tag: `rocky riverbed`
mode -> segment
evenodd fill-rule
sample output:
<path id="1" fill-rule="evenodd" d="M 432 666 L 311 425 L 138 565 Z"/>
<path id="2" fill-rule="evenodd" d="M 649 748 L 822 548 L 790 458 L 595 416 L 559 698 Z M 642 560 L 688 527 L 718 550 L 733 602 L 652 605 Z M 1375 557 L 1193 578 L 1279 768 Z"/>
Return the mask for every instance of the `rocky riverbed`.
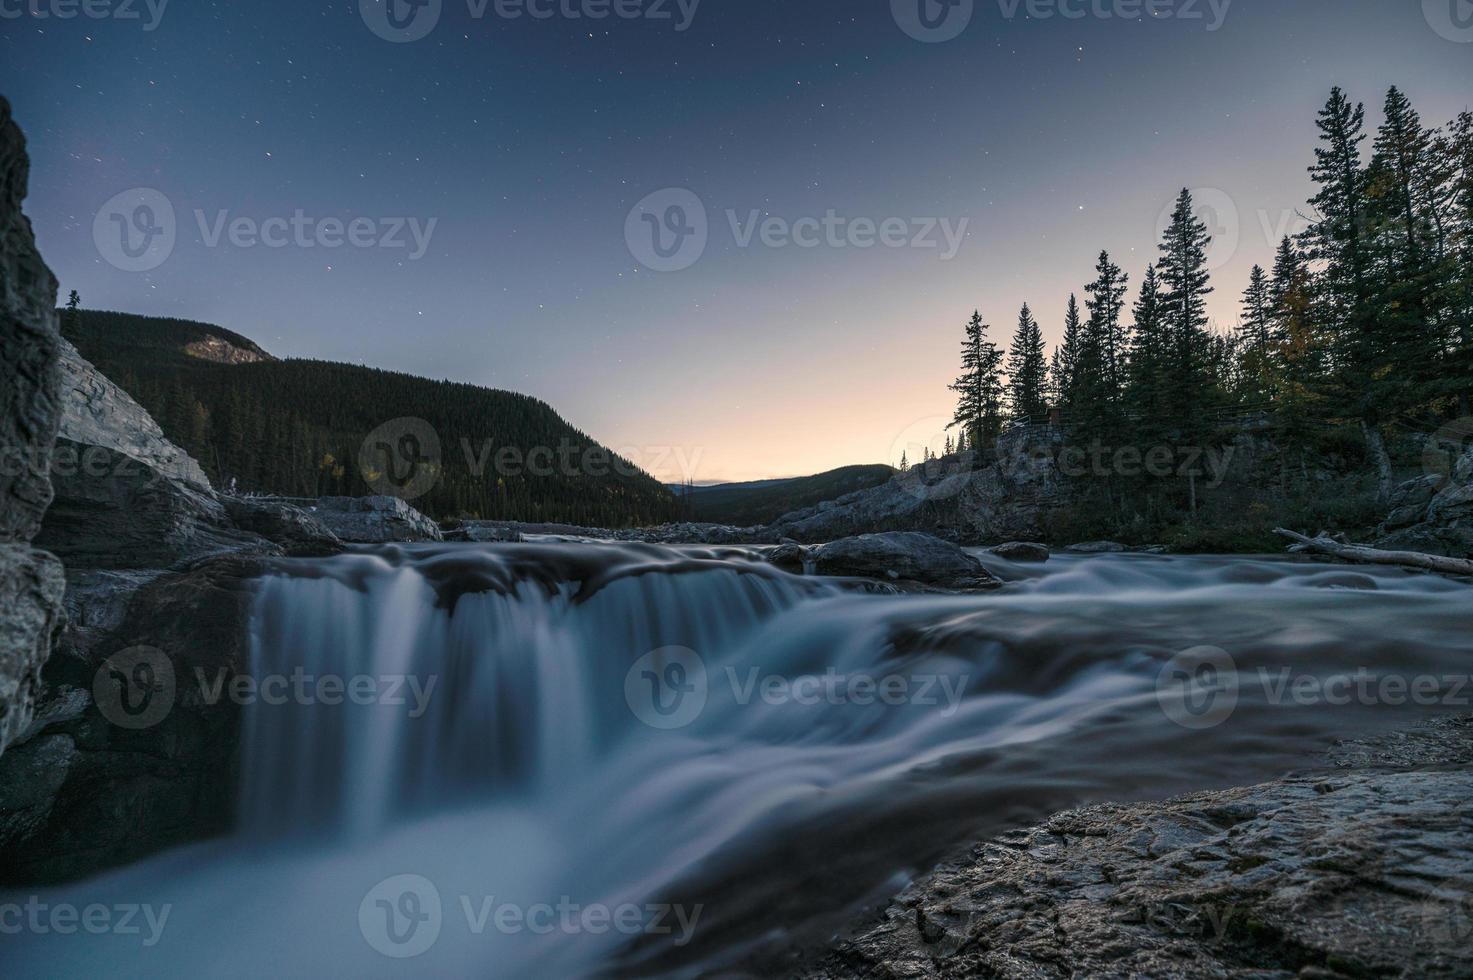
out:
<path id="1" fill-rule="evenodd" d="M 1106 804 L 1061 813 L 1044 822 L 982 843 L 913 883 L 873 922 L 862 926 L 803 974 L 811 978 L 1114 977 L 1248 978 L 1335 977 L 1473 977 L 1473 720 L 1465 716 L 1336 747 L 1326 760 L 1328 767 L 1245 788 L 1194 794 L 1160 803 Z"/>

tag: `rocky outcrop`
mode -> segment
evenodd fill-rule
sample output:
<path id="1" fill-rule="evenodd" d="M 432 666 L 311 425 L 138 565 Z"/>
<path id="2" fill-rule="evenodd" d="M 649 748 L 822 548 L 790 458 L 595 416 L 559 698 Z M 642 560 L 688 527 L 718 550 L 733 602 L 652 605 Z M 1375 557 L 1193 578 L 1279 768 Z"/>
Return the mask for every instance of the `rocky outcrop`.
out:
<path id="1" fill-rule="evenodd" d="M 916 532 L 891 532 L 845 538 L 808 551 L 806 564 L 818 575 L 871 578 L 886 581 L 902 581 L 955 590 L 991 588 L 1001 584 L 980 562 L 954 545 L 930 535 Z"/>
<path id="2" fill-rule="evenodd" d="M 53 494 L 50 478 L 53 446 L 60 421 L 58 397 L 58 328 L 55 311 L 57 282 L 37 252 L 30 223 L 20 209 L 27 190 L 29 167 L 23 136 L 12 119 L 9 103 L 0 97 L 0 753 L 30 725 L 38 696 L 41 672 L 62 621 L 63 576 L 55 557 L 31 547 Z"/>
<path id="3" fill-rule="evenodd" d="M 1021 426 L 1007 431 L 999 438 L 995 453 L 961 453 L 915 466 L 881 486 L 856 492 L 783 517 L 768 529 L 768 541 L 783 536 L 810 543 L 832 540 L 850 535 L 900 529 L 921 531 L 968 544 L 1042 538 L 1045 513 L 1067 499 L 1066 481 L 1056 460 L 1064 442 L 1061 429 Z"/>
<path id="4" fill-rule="evenodd" d="M 59 436 L 82 447 L 94 446 L 107 449 L 143 464 L 167 479 L 198 491 L 210 492 L 211 484 L 200 465 L 182 449 L 168 440 L 160 427 L 144 408 L 82 356 L 71 343 L 62 339 L 60 352 L 62 419 Z"/>
<path id="5" fill-rule="evenodd" d="M 401 499 L 388 496 L 372 496 L 360 498 L 326 497 L 318 499 L 313 515 L 343 542 L 360 543 L 439 541 L 443 538 L 439 525 Z"/>
<path id="6" fill-rule="evenodd" d="M 238 529 L 263 536 L 282 548 L 285 554 L 292 557 L 314 557 L 335 554 L 342 550 L 344 544 L 327 526 L 312 513 L 301 507 L 275 500 L 263 498 L 223 497 L 222 502 L 227 513 Z"/>
<path id="7" fill-rule="evenodd" d="M 1429 473 L 1400 485 L 1394 492 L 1390 504 L 1390 513 L 1375 543 L 1377 547 L 1386 550 L 1419 552 L 1457 558 L 1473 558 L 1473 447 L 1469 449 L 1442 472 Z"/>
<path id="8" fill-rule="evenodd" d="M 1249 788 L 1196 794 L 1161 803 L 1093 806 L 1060 814 L 1041 825 L 993 839 L 917 881 L 897 897 L 882 918 L 836 948 L 809 977 L 962 977 L 1037 978 L 1090 976 L 1212 978 L 1473 976 L 1473 805 L 1473 726 L 1457 718 L 1408 733 L 1344 745 L 1331 755 L 1338 770 L 1310 772 Z"/>
<path id="9" fill-rule="evenodd" d="M 276 359 L 262 351 L 239 347 L 218 336 L 211 336 L 185 344 L 184 351 L 189 356 L 218 363 L 236 365 L 272 361 Z"/>
<path id="10" fill-rule="evenodd" d="M 58 442 L 58 464 L 54 474 L 55 499 L 36 542 L 58 554 L 70 569 L 171 568 L 203 557 L 246 549 L 271 550 L 262 537 L 238 530 L 214 494 L 173 479 L 144 462 L 102 445 L 85 445 L 63 439 Z"/>
<path id="11" fill-rule="evenodd" d="M 41 711 L 22 739 L 0 758 L 0 884 L 25 885 L 73 880 L 164 849 L 226 832 L 232 824 L 238 780 L 239 705 L 215 693 L 248 668 L 248 613 L 255 579 L 266 569 L 258 560 L 237 555 L 207 560 L 183 572 L 73 572 L 67 602 L 74 615 L 45 670 L 46 694 Z M 158 700 L 136 717 L 122 713 L 121 701 L 109 696 L 122 657 L 146 658 L 159 684 Z"/>

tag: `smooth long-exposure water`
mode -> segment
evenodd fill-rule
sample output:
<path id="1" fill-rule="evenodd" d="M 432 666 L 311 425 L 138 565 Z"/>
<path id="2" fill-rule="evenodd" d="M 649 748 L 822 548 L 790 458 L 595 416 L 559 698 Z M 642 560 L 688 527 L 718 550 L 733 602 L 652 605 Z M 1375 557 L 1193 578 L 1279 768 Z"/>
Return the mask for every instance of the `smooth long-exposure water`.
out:
<path id="1" fill-rule="evenodd" d="M 734 966 L 760 973 L 779 971 L 788 951 L 826 940 L 839 925 L 966 841 L 1083 801 L 1150 797 L 1252 781 L 1308 765 L 1332 740 L 1468 707 L 1473 587 L 1436 576 L 1265 559 L 1108 556 L 1027 566 L 986 559 L 1007 587 L 980 595 L 885 594 L 774 571 L 741 550 L 562 543 L 398 548 L 288 564 L 260 585 L 253 622 L 253 676 L 366 678 L 361 705 L 293 695 L 246 709 L 239 827 L 234 837 L 179 850 L 77 885 L 0 897 L 3 901 L 146 906 L 163 926 L 137 934 L 19 933 L 0 937 L 7 974 L 140 977 L 692 975 Z"/>

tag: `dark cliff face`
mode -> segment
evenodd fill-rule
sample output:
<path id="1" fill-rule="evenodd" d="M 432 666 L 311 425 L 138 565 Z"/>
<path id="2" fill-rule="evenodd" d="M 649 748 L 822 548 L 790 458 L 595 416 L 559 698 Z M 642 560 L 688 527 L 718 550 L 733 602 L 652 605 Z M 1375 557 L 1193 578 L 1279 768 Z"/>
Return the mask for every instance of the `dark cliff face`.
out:
<path id="1" fill-rule="evenodd" d="M 60 563 L 52 556 L 29 546 L 53 497 L 49 476 L 60 416 L 58 405 L 58 327 L 55 309 L 57 282 L 37 252 L 30 223 L 20 209 L 27 190 L 29 164 L 23 136 L 12 119 L 9 104 L 0 97 L 0 403 L 0 568 L 0 752 L 30 724 L 41 682 L 41 670 L 61 626 L 64 583 Z"/>

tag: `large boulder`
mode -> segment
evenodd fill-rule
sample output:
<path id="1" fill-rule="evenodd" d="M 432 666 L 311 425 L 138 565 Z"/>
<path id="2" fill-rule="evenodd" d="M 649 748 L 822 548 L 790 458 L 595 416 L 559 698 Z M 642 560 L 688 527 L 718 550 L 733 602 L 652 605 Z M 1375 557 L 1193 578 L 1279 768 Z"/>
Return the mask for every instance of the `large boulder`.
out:
<path id="1" fill-rule="evenodd" d="M 233 555 L 206 560 L 186 570 L 171 573 L 75 572 L 67 599 L 74 616 L 44 671 L 46 697 L 31 727 L 0 760 L 0 884 L 17 886 L 74 880 L 164 849 L 227 832 L 233 822 L 239 770 L 240 706 L 230 698 L 217 696 L 217 689 L 249 669 L 249 619 L 255 579 L 266 569 L 257 558 Z M 119 700 L 106 697 L 120 657 L 147 657 L 162 685 L 157 705 L 135 718 L 121 713 Z"/>
<path id="2" fill-rule="evenodd" d="M 342 550 L 343 542 L 318 517 L 304 508 L 277 500 L 265 498 L 227 497 L 222 498 L 224 508 L 238 529 L 260 535 L 280 546 L 287 555 L 294 557 L 314 557 L 335 554 Z"/>
<path id="3" fill-rule="evenodd" d="M 57 281 L 36 250 L 32 228 L 20 208 L 27 191 L 29 164 L 23 136 L 12 119 L 9 103 L 0 97 L 0 753 L 30 725 L 37 700 L 41 670 L 63 618 L 63 575 L 55 557 L 28 546 L 37 534 L 53 493 L 50 481 L 53 446 L 60 422 L 58 353 L 60 342 L 55 310 Z"/>
<path id="4" fill-rule="evenodd" d="M 208 494 L 211 484 L 199 463 L 167 438 L 160 427 L 144 408 L 82 356 L 71 343 L 63 339 L 60 348 L 61 391 L 63 411 L 60 436 L 78 445 L 102 447 L 144 464 L 168 480 Z"/>
<path id="5" fill-rule="evenodd" d="M 892 530 L 914 530 L 969 544 L 1043 538 L 1046 514 L 1067 500 L 1067 482 L 1057 462 L 1064 439 L 1058 428 L 1021 426 L 1006 431 L 998 440 L 994 451 L 956 454 L 913 466 L 883 485 L 863 490 L 783 516 L 764 532 L 767 541 L 783 536 L 806 542 L 825 541 L 851 535 Z"/>
<path id="6" fill-rule="evenodd" d="M 237 529 L 222 505 L 210 492 L 171 478 L 145 462 L 105 446 L 80 444 L 64 438 L 58 441 L 58 461 L 54 474 L 55 499 L 36 542 L 58 554 L 71 569 L 171 568 L 207 556 L 238 550 L 269 547 L 259 536 Z"/>
<path id="7" fill-rule="evenodd" d="M 1389 502 L 1390 512 L 1377 537 L 1376 546 L 1386 550 L 1413 551 L 1459 558 L 1473 558 L 1473 446 L 1448 463 L 1439 463 L 1437 470 L 1402 484 L 1394 491 Z"/>
<path id="8" fill-rule="evenodd" d="M 819 575 L 869 578 L 893 581 L 908 581 L 949 589 L 993 588 L 1001 584 L 980 562 L 955 545 L 930 535 L 917 532 L 890 532 L 864 535 L 839 540 L 814 549 L 807 555 L 813 571 Z"/>
<path id="9" fill-rule="evenodd" d="M 324 497 L 318 500 L 312 514 L 344 543 L 374 543 L 440 541 L 444 537 L 436 523 L 401 499 L 389 496 Z"/>

